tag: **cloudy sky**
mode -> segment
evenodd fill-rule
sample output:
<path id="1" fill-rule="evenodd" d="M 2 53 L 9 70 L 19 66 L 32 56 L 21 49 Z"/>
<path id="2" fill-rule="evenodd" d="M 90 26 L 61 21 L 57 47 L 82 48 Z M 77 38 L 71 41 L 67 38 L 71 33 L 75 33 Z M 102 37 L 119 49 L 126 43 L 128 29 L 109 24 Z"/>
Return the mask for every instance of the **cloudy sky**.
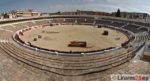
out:
<path id="1" fill-rule="evenodd" d="M 150 13 L 150 0 L 0 0 L 0 12 L 3 12 L 18 9 L 35 9 L 37 11 L 44 12 L 48 12 L 65 11 L 74 11 L 78 9 L 80 10 L 84 10 L 101 11 L 112 12 L 117 10 L 119 7 L 121 11 L 138 12 L 143 12 Z"/>

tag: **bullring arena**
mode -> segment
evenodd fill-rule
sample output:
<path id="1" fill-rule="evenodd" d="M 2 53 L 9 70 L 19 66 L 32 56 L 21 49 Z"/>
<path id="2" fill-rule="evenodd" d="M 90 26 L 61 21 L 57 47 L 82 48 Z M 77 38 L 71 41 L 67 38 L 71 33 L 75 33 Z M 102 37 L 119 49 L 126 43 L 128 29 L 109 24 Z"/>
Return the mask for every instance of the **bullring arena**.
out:
<path id="1" fill-rule="evenodd" d="M 22 19 L 17 19 L 5 21 L 1 21 L 0 32 L 1 30 L 0 39 L 0 71 L 0 80 L 5 81 L 110 81 L 110 75 L 113 74 L 150 74 L 150 63 L 140 60 L 136 60 L 135 57 L 138 51 L 144 46 L 145 42 L 150 40 L 150 37 L 148 33 L 150 24 L 132 21 L 112 18 L 108 18 L 104 17 L 100 18 L 91 16 L 53 16 L 49 17 L 42 17 Z M 106 35 L 103 33 L 107 31 Z"/>
<path id="2" fill-rule="evenodd" d="M 20 37 L 23 41 L 31 42 L 33 45 L 44 48 L 61 51 L 67 51 L 65 52 L 73 51 L 71 52 L 77 51 L 82 52 L 90 51 L 94 51 L 103 49 L 111 47 L 117 47 L 121 46 L 121 42 L 122 43 L 128 40 L 128 39 L 125 35 L 120 32 L 106 28 L 95 28 L 91 26 L 85 25 L 58 25 L 51 27 L 52 26 L 48 26 L 43 28 L 34 29 L 30 31 L 24 33 L 24 35 Z M 88 44 L 87 45 L 84 49 L 84 47 L 68 47 L 68 44 L 72 41 L 84 41 Z M 107 30 L 108 32 L 109 30 L 109 35 L 107 36 L 103 36 L 102 33 Z M 38 36 L 42 36 L 41 37 L 38 41 Z M 34 38 L 36 39 L 37 37 L 37 41 L 34 42 Z"/>

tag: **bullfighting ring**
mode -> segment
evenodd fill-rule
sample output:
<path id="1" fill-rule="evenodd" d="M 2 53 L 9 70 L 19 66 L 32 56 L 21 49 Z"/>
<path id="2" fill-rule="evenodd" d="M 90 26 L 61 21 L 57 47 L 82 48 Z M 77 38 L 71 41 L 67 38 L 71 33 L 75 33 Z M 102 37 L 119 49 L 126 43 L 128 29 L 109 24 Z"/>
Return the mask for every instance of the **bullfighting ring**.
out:
<path id="1" fill-rule="evenodd" d="M 99 71 L 102 71 L 119 65 L 126 62 L 131 59 L 134 55 L 133 54 L 134 50 L 132 47 L 128 47 L 129 39 L 128 33 L 121 30 L 110 27 L 98 25 L 77 25 L 61 24 L 51 23 L 51 24 L 35 26 L 30 27 L 19 30 L 13 35 L 13 39 L 20 45 L 24 47 L 28 48 L 34 51 L 36 51 L 31 54 L 20 54 L 18 55 L 24 58 L 19 59 L 24 62 L 33 67 L 34 67 L 51 72 L 61 75 L 68 75 L 70 76 L 83 75 Z"/>
<path id="2" fill-rule="evenodd" d="M 46 49 L 58 51 L 71 52 L 85 52 L 101 50 L 103 49 L 115 47 L 120 47 L 122 43 L 123 43 L 128 40 L 127 36 L 120 32 L 116 30 L 114 30 L 107 28 L 103 28 L 105 27 L 98 28 L 93 26 L 83 25 L 56 25 L 52 26 L 48 26 L 44 27 L 33 28 L 29 31 L 24 32 L 22 36 L 20 36 L 20 38 L 21 40 L 29 43 L 33 45 L 34 46 Z M 103 35 L 104 30 L 109 32 L 107 36 Z M 69 46 L 69 44 L 71 45 L 71 41 L 72 42 L 76 42 L 75 46 L 72 45 L 72 46 Z M 81 46 L 76 44 L 79 43 L 81 44 Z M 82 45 L 83 42 L 83 47 Z"/>
<path id="3" fill-rule="evenodd" d="M 103 25 L 100 20 L 95 20 L 94 22 L 93 18 L 89 17 L 84 17 L 79 18 L 78 16 L 74 18 L 64 18 L 57 16 L 57 18 L 42 20 L 41 21 L 37 19 L 37 20 L 23 24 L 18 24 L 23 28 L 14 29 L 14 31 L 12 35 L 11 35 L 13 39 L 12 42 L 6 41 L 2 41 L 2 50 L 6 50 L 7 54 L 28 66 L 35 68 L 39 70 L 44 71 L 58 75 L 65 76 L 80 76 L 85 75 L 85 76 L 90 74 L 99 72 L 116 67 L 129 61 L 135 56 L 135 53 L 137 49 L 133 48 L 130 43 L 134 41 L 134 34 L 129 31 L 118 27 Z"/>
<path id="4" fill-rule="evenodd" d="M 142 26 L 137 29 L 131 27 L 137 27 L 137 25 L 128 22 L 124 23 L 120 21 L 110 20 L 106 20 L 102 18 L 97 18 L 90 16 L 64 16 L 60 16 L 42 17 L 22 19 L 18 19 L 5 21 L 1 21 L 0 25 L 0 67 L 0 81 L 111 81 L 111 74 L 135 74 L 150 73 L 146 72 L 146 68 L 149 72 L 149 67 L 146 63 L 139 61 L 134 61 L 133 57 L 134 58 L 138 50 L 144 45 L 143 42 L 150 39 L 147 35 L 141 36 L 142 35 L 137 36 L 136 32 L 140 32 L 143 31 L 139 28 L 145 28 Z"/>

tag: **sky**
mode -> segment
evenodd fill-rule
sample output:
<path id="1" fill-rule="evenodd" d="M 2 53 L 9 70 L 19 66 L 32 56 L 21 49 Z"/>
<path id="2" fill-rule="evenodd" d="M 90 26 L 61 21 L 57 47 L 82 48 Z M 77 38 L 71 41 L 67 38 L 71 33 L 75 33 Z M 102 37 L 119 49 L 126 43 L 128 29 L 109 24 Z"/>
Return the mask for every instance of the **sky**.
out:
<path id="1" fill-rule="evenodd" d="M 99 11 L 112 12 L 117 11 L 118 7 L 121 11 L 136 12 L 150 13 L 150 0 L 0 0 L 0 12 L 5 12 L 18 9 L 34 9 L 35 11 L 42 12 L 50 12 L 67 11 L 76 11 L 77 9 L 80 10 L 97 11 Z"/>

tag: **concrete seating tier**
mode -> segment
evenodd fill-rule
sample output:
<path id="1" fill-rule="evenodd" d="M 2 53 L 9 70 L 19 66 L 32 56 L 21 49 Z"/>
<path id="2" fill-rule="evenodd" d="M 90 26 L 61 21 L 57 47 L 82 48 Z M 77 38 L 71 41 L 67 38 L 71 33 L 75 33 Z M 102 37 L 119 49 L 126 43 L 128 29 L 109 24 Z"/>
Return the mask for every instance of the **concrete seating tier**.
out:
<path id="1" fill-rule="evenodd" d="M 46 58 L 39 56 L 35 54 L 33 54 L 27 51 L 25 51 L 19 47 L 18 47 L 11 43 L 7 42 L 5 43 L 0 43 L 0 48 L 8 54 L 13 57 L 31 66 L 41 69 L 45 70 L 59 74 L 64 75 L 81 75 L 93 72 L 100 71 L 111 68 L 112 67 L 116 66 L 127 61 L 132 58 L 132 53 L 133 49 L 128 49 L 128 51 L 126 50 L 122 50 L 119 52 L 110 53 L 110 56 L 109 54 L 101 55 L 88 56 L 78 57 L 64 57 L 61 59 L 57 59 L 53 57 L 49 58 L 51 57 Z M 57 56 L 60 57 L 62 56 Z M 63 58 L 63 62 L 62 60 Z"/>
<path id="2" fill-rule="evenodd" d="M 4 30 L 0 30 L 0 39 L 3 40 L 9 40 L 7 41 L 12 40 L 12 37 L 13 33 L 9 31 Z"/>
<path id="3" fill-rule="evenodd" d="M 41 20 L 39 21 L 35 21 L 36 25 L 40 25 L 49 24 L 50 22 L 50 20 Z"/>
<path id="4" fill-rule="evenodd" d="M 33 26 L 37 26 L 36 25 L 34 22 L 30 21 L 31 22 L 22 23 L 23 25 L 31 27 Z"/>
<path id="5" fill-rule="evenodd" d="M 120 27 L 124 26 L 125 24 L 126 23 L 117 22 L 113 22 L 111 25 L 111 26 Z"/>
<path id="6" fill-rule="evenodd" d="M 135 41 L 136 43 L 141 42 L 143 42 L 150 41 L 150 35 L 144 35 L 142 36 L 136 36 L 136 40 Z"/>

